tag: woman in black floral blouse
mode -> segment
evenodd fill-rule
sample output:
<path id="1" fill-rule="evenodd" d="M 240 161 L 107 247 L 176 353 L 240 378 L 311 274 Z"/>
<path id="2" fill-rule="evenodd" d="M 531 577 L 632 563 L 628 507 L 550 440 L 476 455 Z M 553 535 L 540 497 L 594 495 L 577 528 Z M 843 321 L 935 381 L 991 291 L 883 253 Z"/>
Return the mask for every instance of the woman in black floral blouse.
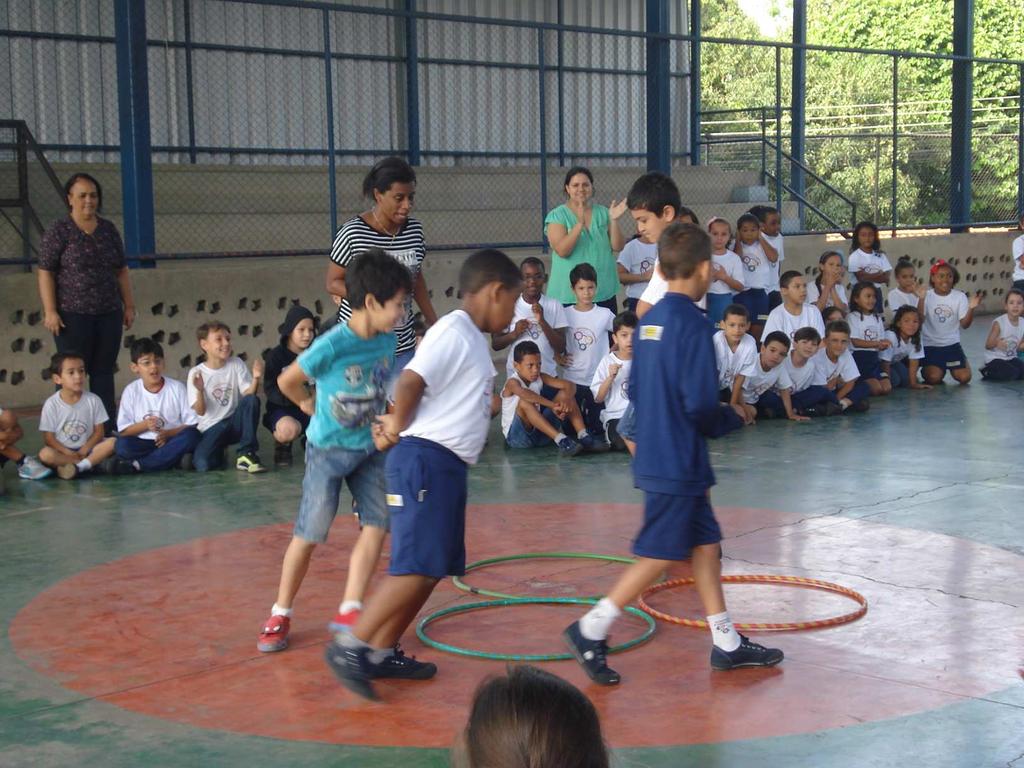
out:
<path id="1" fill-rule="evenodd" d="M 53 333 L 58 351 L 75 351 L 83 356 L 90 379 L 90 389 L 103 401 L 112 425 L 116 417 L 114 406 L 114 373 L 123 328 L 131 328 L 135 315 L 134 299 L 121 236 L 113 223 L 96 215 L 102 204 L 102 190 L 98 182 L 86 173 L 75 173 L 64 186 L 69 215 L 53 223 L 44 234 L 39 254 L 38 281 L 46 328 Z"/>

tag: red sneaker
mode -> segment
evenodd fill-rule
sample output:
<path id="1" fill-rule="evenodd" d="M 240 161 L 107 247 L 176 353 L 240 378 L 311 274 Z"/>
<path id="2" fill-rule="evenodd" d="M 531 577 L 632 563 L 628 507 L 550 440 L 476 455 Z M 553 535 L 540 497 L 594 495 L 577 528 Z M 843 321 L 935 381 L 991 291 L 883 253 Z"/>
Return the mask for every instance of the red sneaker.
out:
<path id="1" fill-rule="evenodd" d="M 328 629 L 333 633 L 350 633 L 361 615 L 361 610 L 356 609 L 341 613 L 336 613 L 335 617 L 328 625 Z"/>
<path id="2" fill-rule="evenodd" d="M 288 645 L 287 637 L 290 625 L 290 618 L 278 615 L 272 615 L 265 623 L 258 637 L 257 648 L 260 652 L 275 652 L 285 650 Z"/>

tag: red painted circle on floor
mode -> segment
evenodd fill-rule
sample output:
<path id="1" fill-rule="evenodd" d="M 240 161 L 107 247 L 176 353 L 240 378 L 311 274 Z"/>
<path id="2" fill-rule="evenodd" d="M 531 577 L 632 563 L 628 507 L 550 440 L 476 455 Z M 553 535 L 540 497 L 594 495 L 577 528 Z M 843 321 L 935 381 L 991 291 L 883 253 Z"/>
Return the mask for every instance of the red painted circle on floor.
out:
<path id="1" fill-rule="evenodd" d="M 776 669 L 713 674 L 708 665 L 709 640 L 704 632 L 662 624 L 650 644 L 611 658 L 624 679 L 617 689 L 592 686 L 573 661 L 544 665 L 582 688 L 598 706 L 609 742 L 616 747 L 662 746 L 756 738 L 807 732 L 910 714 L 979 696 L 1020 681 L 1005 631 L 991 628 L 1022 626 L 1014 592 L 1024 558 L 997 548 L 938 534 L 833 517 L 804 520 L 798 515 L 760 509 L 720 508 L 728 573 L 783 573 L 837 581 L 866 595 L 870 612 L 857 623 L 815 632 L 777 634 L 760 638 L 785 649 L 788 659 Z M 430 682 L 378 682 L 384 705 L 366 704 L 340 688 L 324 665 L 325 625 L 337 605 L 355 526 L 340 519 L 329 543 L 318 551 L 296 604 L 291 649 L 266 656 L 255 651 L 256 634 L 275 596 L 281 558 L 291 534 L 288 524 L 249 529 L 144 552 L 85 571 L 42 592 L 17 615 L 9 631 L 14 650 L 26 664 L 73 690 L 132 711 L 200 727 L 268 737 L 359 745 L 447 747 L 463 726 L 474 689 L 484 677 L 502 672 L 501 663 L 460 658 L 425 648 L 409 633 L 406 650 L 439 663 L 439 675 Z M 639 506 L 620 504 L 477 505 L 470 509 L 468 551 L 473 558 L 553 549 L 625 554 L 640 517 Z M 436 638 L 483 649 L 537 653 L 560 649 L 559 632 L 580 612 L 575 606 L 539 607 L 456 615 L 433 626 Z M 568 594 L 606 590 L 623 566 L 573 561 L 530 561 L 493 567 L 472 574 L 477 586 L 529 594 Z M 733 617 L 747 621 L 778 621 L 825 614 L 839 598 L 801 590 L 739 585 L 726 589 Z M 659 608 L 689 615 L 699 609 L 692 591 L 656 597 Z M 475 598 L 444 582 L 427 609 Z M 631 636 L 637 627 L 633 618 L 616 628 L 616 635 Z"/>

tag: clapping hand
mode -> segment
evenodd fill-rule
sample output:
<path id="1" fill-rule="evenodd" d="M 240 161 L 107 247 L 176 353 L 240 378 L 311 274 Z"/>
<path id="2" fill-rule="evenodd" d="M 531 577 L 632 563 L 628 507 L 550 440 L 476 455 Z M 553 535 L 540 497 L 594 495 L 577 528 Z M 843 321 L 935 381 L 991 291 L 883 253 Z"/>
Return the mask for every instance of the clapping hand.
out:
<path id="1" fill-rule="evenodd" d="M 978 290 L 969 300 L 969 309 L 975 309 L 979 307 L 984 297 L 985 293 L 984 291 Z"/>
<path id="2" fill-rule="evenodd" d="M 618 201 L 612 200 L 609 206 L 609 213 L 612 219 L 616 220 L 625 215 L 628 210 L 626 202 L 626 197 Z"/>
<path id="3" fill-rule="evenodd" d="M 203 377 L 200 371 L 196 371 L 192 379 L 192 382 L 195 388 L 200 391 L 203 391 L 204 387 L 204 382 Z"/>
<path id="4" fill-rule="evenodd" d="M 252 368 L 252 375 L 254 379 L 262 379 L 264 372 L 264 363 L 262 358 L 256 358 L 253 363 Z"/>
<path id="5" fill-rule="evenodd" d="M 542 323 L 544 319 L 544 311 L 539 301 L 538 301 L 532 305 L 531 304 L 532 311 L 535 319 L 538 324 Z"/>

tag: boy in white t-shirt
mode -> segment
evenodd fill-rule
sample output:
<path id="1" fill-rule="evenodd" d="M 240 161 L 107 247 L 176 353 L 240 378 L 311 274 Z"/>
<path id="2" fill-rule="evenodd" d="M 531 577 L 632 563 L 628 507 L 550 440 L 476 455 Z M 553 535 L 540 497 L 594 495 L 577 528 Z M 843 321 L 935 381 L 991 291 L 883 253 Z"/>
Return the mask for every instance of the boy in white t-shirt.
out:
<path id="1" fill-rule="evenodd" d="M 551 377 L 556 375 L 556 356 L 566 354 L 566 330 L 568 323 L 564 309 L 559 302 L 542 293 L 547 279 L 545 266 L 538 257 L 528 257 L 521 262 L 522 294 L 516 301 L 513 317 L 508 327 L 497 333 L 492 334 L 492 349 L 499 351 L 511 345 L 506 362 L 506 376 L 512 373 L 514 346 L 522 341 L 531 340 L 536 343 L 541 353 L 543 372 Z"/>
<path id="2" fill-rule="evenodd" d="M 742 404 L 742 389 L 745 378 L 754 374 L 758 359 L 757 343 L 747 332 L 750 326 L 748 310 L 741 304 L 732 304 L 726 308 L 720 328 L 713 337 L 713 344 L 716 358 L 719 392 L 719 400 L 737 406 Z"/>
<path id="3" fill-rule="evenodd" d="M 42 480 L 51 475 L 53 470 L 39 462 L 35 457 L 27 455 L 17 447 L 16 443 L 23 438 L 24 433 L 14 412 L 9 409 L 0 408 L 0 471 L 8 461 L 14 462 L 18 468 L 18 475 L 21 479 L 32 480 Z"/>
<path id="4" fill-rule="evenodd" d="M 657 256 L 657 248 L 656 243 L 645 241 L 638 235 L 626 243 L 617 259 L 617 269 L 620 282 L 626 289 L 625 307 L 630 311 L 635 312 L 639 300 L 652 277 Z"/>
<path id="5" fill-rule="evenodd" d="M 615 316 L 609 309 L 594 304 L 597 287 L 597 274 L 591 264 L 583 262 L 574 267 L 570 273 L 569 278 L 577 302 L 574 306 L 565 309 L 568 325 L 566 337 L 566 354 L 561 358 L 562 366 L 561 377 L 575 384 L 575 401 L 582 415 L 587 432 L 603 442 L 605 432 L 601 415 L 603 406 L 595 401 L 590 386 L 597 364 L 609 353 L 609 337 L 612 332 Z"/>
<path id="6" fill-rule="evenodd" d="M 238 442 L 236 469 L 253 474 L 265 472 L 257 453 L 258 449 L 257 431 L 259 426 L 261 403 L 256 393 L 263 375 L 264 365 L 262 359 L 257 358 L 253 363 L 251 375 L 244 361 L 232 354 L 230 327 L 218 321 L 202 323 L 197 330 L 199 345 L 207 359 L 190 370 L 187 379 L 187 394 L 190 405 L 198 416 L 197 426 L 201 436 L 193 454 L 193 466 L 198 471 L 207 471 L 221 466 L 225 447 Z"/>
<path id="7" fill-rule="evenodd" d="M 638 324 L 636 314 L 630 311 L 625 311 L 616 316 L 613 325 L 613 338 L 616 348 L 614 352 L 609 352 L 599 363 L 594 373 L 590 387 L 594 400 L 604 406 L 601 416 L 612 450 L 623 451 L 628 449 L 624 439 L 618 432 L 618 424 L 630 403 L 628 387 L 632 361 L 633 335 Z"/>
<path id="8" fill-rule="evenodd" d="M 824 340 L 814 358 L 815 376 L 811 384 L 823 386 L 834 394 L 843 411 L 865 412 L 869 409 L 870 390 L 866 384 L 859 381 L 859 370 L 850 350 L 850 326 L 845 320 L 834 320 L 827 325 Z"/>
<path id="9" fill-rule="evenodd" d="M 178 381 L 164 377 L 164 353 L 160 344 L 147 336 L 134 341 L 130 347 L 131 369 L 139 378 L 129 384 L 122 392 L 117 420 L 118 434 L 116 444 L 117 461 L 116 468 L 119 473 L 159 471 L 185 465 L 182 460 L 193 451 L 200 438 L 196 425 L 198 418 L 189 405 L 185 385 Z"/>
<path id="10" fill-rule="evenodd" d="M 770 311 L 763 330 L 763 337 L 774 331 L 781 331 L 792 340 L 796 331 L 804 327 L 813 327 L 820 336 L 825 332 L 820 310 L 814 305 L 806 302 L 807 290 L 805 279 L 798 271 L 790 270 L 782 275 L 779 283 L 783 300 L 781 304 Z"/>
<path id="11" fill-rule="evenodd" d="M 814 327 L 802 327 L 795 332 L 791 351 L 783 364 L 792 383 L 791 398 L 793 408 L 796 412 L 809 417 L 830 416 L 841 413 L 842 409 L 834 393 L 823 385 L 814 383 L 817 377 L 817 369 L 813 359 L 823 339 Z"/>
<path id="12" fill-rule="evenodd" d="M 768 264 L 769 272 L 769 277 L 767 289 L 769 311 L 782 304 L 784 299 L 781 293 L 781 266 L 785 259 L 784 248 L 784 238 L 781 232 L 781 214 L 777 208 L 765 205 L 751 207 L 750 212 L 757 217 L 760 223 L 763 239 L 777 251 L 777 260 Z M 766 327 L 762 332 L 762 337 L 767 335 L 768 331 Z"/>
<path id="13" fill-rule="evenodd" d="M 758 360 L 753 372 L 744 379 L 742 387 L 743 407 L 749 422 L 758 417 L 769 419 L 784 417 L 796 421 L 807 421 L 807 417 L 796 413 L 791 402 L 790 391 L 793 385 L 783 364 L 789 351 L 790 345 L 790 338 L 780 331 L 773 331 L 764 337 Z"/>
<path id="14" fill-rule="evenodd" d="M 510 323 L 521 284 L 520 273 L 504 253 L 491 249 L 476 252 L 463 263 L 458 280 L 463 306 L 441 318 L 429 331 L 400 377 L 395 390 L 394 412 L 380 417 L 373 439 L 378 448 L 386 451 L 386 487 L 392 539 L 389 574 L 365 606 L 351 633 L 338 634 L 326 650 L 326 661 L 343 685 L 363 698 L 376 699 L 372 681 L 389 675 L 377 659 L 392 650 L 442 578 L 465 573 L 465 519 L 468 467 L 476 462 L 488 436 L 495 369 L 482 333 L 500 334 Z M 436 665 L 409 659 L 417 674 L 404 674 L 405 678 L 428 679 L 436 674 Z"/>
<path id="15" fill-rule="evenodd" d="M 90 471 L 114 454 L 114 438 L 104 438 L 104 426 L 109 417 L 99 396 L 85 390 L 86 373 L 84 359 L 72 352 L 64 352 L 52 356 L 50 369 L 53 380 L 61 389 L 45 401 L 40 417 L 39 428 L 43 435 L 45 446 L 40 450 L 39 461 L 48 467 L 53 468 L 62 479 L 70 479 Z"/>

